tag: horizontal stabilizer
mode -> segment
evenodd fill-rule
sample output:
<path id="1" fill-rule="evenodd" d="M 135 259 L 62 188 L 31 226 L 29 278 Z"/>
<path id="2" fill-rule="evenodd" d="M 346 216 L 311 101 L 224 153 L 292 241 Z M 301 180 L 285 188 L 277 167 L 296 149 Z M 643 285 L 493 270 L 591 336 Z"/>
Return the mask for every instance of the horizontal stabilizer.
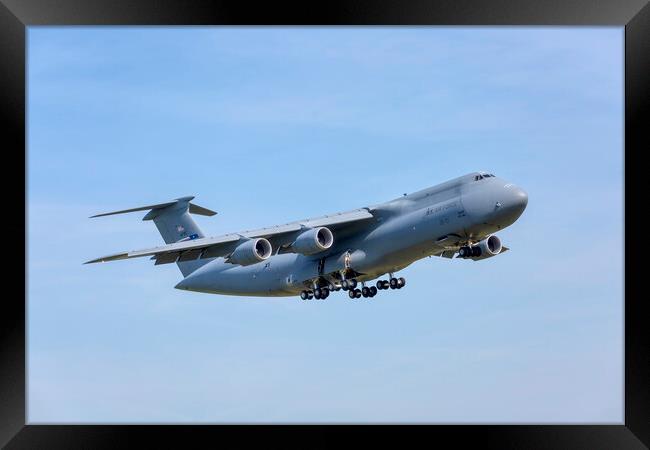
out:
<path id="1" fill-rule="evenodd" d="M 175 199 L 173 201 L 162 203 L 149 205 L 128 209 L 104 213 L 91 216 L 89 218 L 93 218 L 121 214 L 140 211 L 151 211 L 142 220 L 150 220 L 157 215 L 157 211 L 180 203 L 184 203 L 186 204 L 195 197 L 192 196 Z M 189 202 L 189 213 L 206 216 L 215 216 L 216 212 L 198 205 Z"/>
<path id="2" fill-rule="evenodd" d="M 169 202 L 151 205 L 134 208 L 104 213 L 98 214 L 89 217 L 92 218 L 127 213 L 139 211 L 151 210 L 156 209 L 160 209 L 165 207 L 170 206 L 176 203 L 176 201 L 171 201 L 173 202 Z"/>
<path id="3" fill-rule="evenodd" d="M 211 210 L 192 203 L 189 203 L 189 212 L 192 214 L 207 216 L 213 216 L 217 214 L 216 212 Z"/>

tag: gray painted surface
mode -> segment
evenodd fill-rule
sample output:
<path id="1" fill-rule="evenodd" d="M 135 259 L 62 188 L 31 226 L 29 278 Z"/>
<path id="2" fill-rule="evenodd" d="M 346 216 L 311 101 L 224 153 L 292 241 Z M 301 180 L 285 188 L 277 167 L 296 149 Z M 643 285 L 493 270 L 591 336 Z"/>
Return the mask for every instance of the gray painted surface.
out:
<path id="1" fill-rule="evenodd" d="M 126 252 L 89 261 L 97 262 L 151 255 L 157 264 L 176 262 L 185 278 L 175 288 L 214 294 L 269 297 L 298 295 L 302 290 L 331 285 L 338 286 L 342 278 L 354 278 L 360 281 L 368 281 L 399 270 L 420 259 L 433 255 L 451 258 L 462 247 L 483 245 L 483 255 L 467 259 L 479 260 L 491 257 L 485 240 L 494 233 L 514 223 L 524 211 L 528 200 L 526 192 L 514 184 L 484 172 L 475 172 L 387 202 L 356 210 L 248 232 L 237 233 L 215 238 L 206 238 L 191 217 L 190 212 L 210 210 L 190 204 L 191 196 L 156 205 L 144 218 L 153 220 L 168 245 L 144 251 Z M 238 248 L 254 249 L 250 239 L 267 240 L 273 249 L 269 258 L 247 265 L 233 264 L 228 257 Z M 311 230 L 316 227 L 326 227 L 333 232 L 334 243 L 325 250 L 310 254 L 295 253 L 295 241 L 305 242 L 316 234 Z M 261 241 L 257 246 L 261 249 L 267 244 Z M 144 209 L 135 208 L 126 212 Z"/>

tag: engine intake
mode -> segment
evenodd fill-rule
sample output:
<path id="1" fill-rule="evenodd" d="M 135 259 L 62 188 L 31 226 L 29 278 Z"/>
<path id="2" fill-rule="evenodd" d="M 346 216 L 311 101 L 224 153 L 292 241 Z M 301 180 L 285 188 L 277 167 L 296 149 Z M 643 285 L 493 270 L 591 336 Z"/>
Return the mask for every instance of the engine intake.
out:
<path id="1" fill-rule="evenodd" d="M 254 264 L 268 259 L 271 255 L 272 251 L 272 247 L 269 241 L 264 238 L 257 238 L 248 240 L 236 247 L 232 254 L 229 256 L 228 261 L 234 264 L 238 264 L 244 266 Z"/>
<path id="2" fill-rule="evenodd" d="M 329 249 L 333 244 L 334 240 L 332 232 L 327 227 L 319 227 L 310 229 L 300 234 L 292 244 L 290 247 L 295 253 L 299 253 L 305 255 L 311 255 Z"/>
<path id="3" fill-rule="evenodd" d="M 477 244 L 470 247 L 464 247 L 459 250 L 459 257 L 477 260 L 484 259 L 498 255 L 502 250 L 502 244 L 499 238 L 495 235 L 492 235 L 487 238 L 482 240 Z"/>

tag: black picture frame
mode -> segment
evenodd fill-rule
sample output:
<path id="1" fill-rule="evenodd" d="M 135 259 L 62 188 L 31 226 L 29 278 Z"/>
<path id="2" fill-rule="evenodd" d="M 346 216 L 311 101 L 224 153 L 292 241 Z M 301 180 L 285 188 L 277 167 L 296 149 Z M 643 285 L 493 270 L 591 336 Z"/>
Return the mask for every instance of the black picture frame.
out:
<path id="1" fill-rule="evenodd" d="M 642 274 L 645 251 L 642 213 L 645 207 L 642 187 L 647 186 L 648 176 L 642 177 L 641 155 L 650 148 L 646 122 L 649 110 L 648 79 L 650 72 L 650 7 L 645 0 L 575 0 L 570 2 L 530 0 L 360 1 L 285 4 L 263 2 L 152 0 L 0 0 L 0 103 L 2 122 L 0 129 L 5 170 L 5 210 L 11 217 L 5 224 L 5 242 L 18 247 L 4 252 L 5 265 L 0 336 L 0 444 L 10 448 L 109 448 L 135 446 L 158 447 L 189 446 L 190 441 L 200 440 L 215 445 L 225 445 L 225 439 L 234 438 L 237 446 L 255 444 L 267 447 L 330 447 L 344 445 L 354 438 L 366 443 L 399 446 L 434 445 L 446 440 L 456 446 L 476 446 L 506 449 L 578 448 L 603 449 L 646 448 L 650 443 L 650 353 L 645 325 L 648 318 L 647 299 L 641 294 L 647 289 Z M 28 246 L 26 204 L 14 198 L 19 185 L 11 172 L 23 173 L 26 189 L 26 84 L 26 27 L 33 25 L 118 25 L 132 25 L 551 25 L 612 25 L 625 27 L 625 304 L 625 418 L 621 425 L 421 425 L 375 426 L 317 425 L 268 426 L 120 425 L 26 425 L 26 321 L 26 259 L 21 269 L 19 261 Z M 15 281 L 21 274 L 25 280 L 22 285 Z"/>

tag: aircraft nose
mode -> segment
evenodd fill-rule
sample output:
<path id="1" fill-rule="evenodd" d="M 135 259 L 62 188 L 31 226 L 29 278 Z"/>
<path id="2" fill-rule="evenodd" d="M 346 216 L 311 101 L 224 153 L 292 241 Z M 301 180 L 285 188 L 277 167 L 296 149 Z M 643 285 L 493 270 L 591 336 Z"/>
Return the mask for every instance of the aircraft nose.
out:
<path id="1" fill-rule="evenodd" d="M 527 206 L 528 200 L 528 196 L 526 192 L 519 187 L 512 184 L 506 184 L 500 196 L 503 199 L 496 204 L 496 219 L 503 227 L 511 224 L 519 218 Z"/>
<path id="2" fill-rule="evenodd" d="M 511 200 L 513 207 L 520 210 L 520 215 L 524 211 L 527 205 L 528 201 L 528 194 L 522 189 L 515 186 L 511 188 L 511 195 L 512 199 Z"/>
<path id="3" fill-rule="evenodd" d="M 526 192 L 518 186 L 511 185 L 506 188 L 507 192 L 504 204 L 504 212 L 510 217 L 516 220 L 524 211 L 528 202 L 528 196 Z"/>

